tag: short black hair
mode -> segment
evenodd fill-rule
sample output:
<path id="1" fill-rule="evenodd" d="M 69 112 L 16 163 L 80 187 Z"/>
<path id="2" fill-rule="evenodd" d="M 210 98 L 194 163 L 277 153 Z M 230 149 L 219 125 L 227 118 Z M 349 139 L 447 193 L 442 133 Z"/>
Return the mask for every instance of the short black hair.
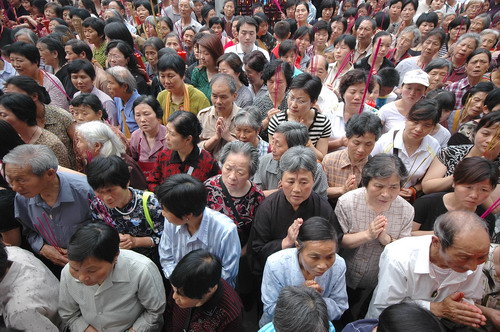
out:
<path id="1" fill-rule="evenodd" d="M 398 86 L 400 78 L 399 73 L 395 68 L 388 67 L 384 67 L 386 68 L 383 68 L 378 71 L 378 75 L 381 79 L 381 86 L 384 87 L 394 87 Z"/>
<path id="2" fill-rule="evenodd" d="M 390 24 L 390 22 L 389 15 L 382 11 L 380 11 L 374 15 L 374 18 L 376 22 L 377 26 L 377 28 L 382 30 L 384 31 L 388 29 Z"/>
<path id="3" fill-rule="evenodd" d="M 265 66 L 268 62 L 267 58 L 264 55 L 261 51 L 257 50 L 251 52 L 246 54 L 243 58 L 243 63 L 250 68 L 257 72 L 261 73 L 264 69 Z"/>
<path id="4" fill-rule="evenodd" d="M 108 119 L 108 115 L 100 100 L 96 95 L 87 93 L 82 93 L 70 100 L 70 105 L 74 107 L 78 107 L 82 105 L 85 105 L 89 107 L 97 114 L 100 110 L 102 113 L 102 119 L 106 120 Z"/>
<path id="5" fill-rule="evenodd" d="M 469 18 L 464 16 L 458 16 L 449 23 L 448 27 L 448 31 L 449 31 L 454 28 L 458 27 L 461 25 L 466 27 L 466 30 L 468 30 L 470 26 L 471 22 Z"/>
<path id="6" fill-rule="evenodd" d="M 215 255 L 204 249 L 197 249 L 186 254 L 177 264 L 169 278 L 171 284 L 177 288 L 177 292 L 181 295 L 193 299 L 202 299 L 205 294 L 209 292 L 209 290 L 218 284 L 221 278 L 222 269 L 222 265 L 220 261 Z"/>
<path id="7" fill-rule="evenodd" d="M 84 52 L 87 59 L 87 60 L 92 61 L 93 56 L 92 51 L 89 45 L 85 42 L 81 40 L 77 39 L 72 39 L 67 42 L 66 42 L 65 46 L 70 46 L 73 52 L 74 53 L 79 55 L 80 54 Z"/>
<path id="8" fill-rule="evenodd" d="M 332 224 L 326 219 L 322 217 L 318 216 L 313 216 L 304 221 L 302 225 L 299 230 L 297 237 L 297 241 L 299 242 L 299 246 L 298 251 L 300 252 L 302 246 L 302 242 L 309 241 L 327 241 L 331 240 L 337 243 L 337 234 Z"/>
<path id="9" fill-rule="evenodd" d="M 440 28 L 434 28 L 434 29 L 428 32 L 426 36 L 422 39 L 421 43 L 425 42 L 428 39 L 433 36 L 438 36 L 440 40 L 440 46 L 442 46 L 446 41 L 446 35 L 442 29 Z"/>
<path id="10" fill-rule="evenodd" d="M 295 89 L 302 90 L 308 94 L 310 98 L 312 103 L 314 103 L 317 101 L 322 88 L 322 83 L 320 79 L 316 76 L 312 76 L 311 74 L 307 73 L 303 73 L 291 79 L 293 80 L 289 87 L 290 90 Z"/>
<path id="11" fill-rule="evenodd" d="M 18 93 L 8 93 L 0 96 L 0 105 L 5 108 L 9 110 L 21 121 L 25 123 L 29 126 L 37 126 L 36 117 L 36 105 L 32 99 L 32 98 L 27 95 Z"/>
<path id="12" fill-rule="evenodd" d="M 13 76 L 6 80 L 4 86 L 11 85 L 11 84 L 24 91 L 32 97 L 35 93 L 40 102 L 47 105 L 51 103 L 51 99 L 49 94 L 43 86 L 39 85 L 37 81 L 30 77 L 24 76 Z"/>
<path id="13" fill-rule="evenodd" d="M 343 33 L 345 33 L 347 29 L 348 25 L 347 19 L 340 15 L 336 15 L 331 18 L 330 23 L 331 24 L 338 22 L 340 22 L 343 26 L 342 34 Z"/>
<path id="14" fill-rule="evenodd" d="M 436 100 L 439 104 L 442 113 L 443 110 L 449 111 L 453 111 L 455 107 L 456 99 L 455 94 L 452 92 L 447 90 L 441 89 L 436 89 L 431 91 L 427 94 L 426 98 Z"/>
<path id="15" fill-rule="evenodd" d="M 287 39 L 280 43 L 278 50 L 278 53 L 279 57 L 285 56 L 288 52 L 293 51 L 295 52 L 293 53 L 297 53 L 298 49 L 295 42 L 293 40 L 289 39 Z"/>
<path id="16" fill-rule="evenodd" d="M 323 30 L 327 31 L 328 35 L 328 38 L 329 40 L 332 33 L 332 29 L 329 23 L 329 22 L 321 20 L 320 20 L 313 25 L 313 29 L 314 33 L 319 32 L 317 31 Z"/>
<path id="17" fill-rule="evenodd" d="M 87 18 L 91 17 L 90 13 L 88 10 L 81 8 L 74 8 L 70 10 L 70 17 L 72 18 L 75 16 L 80 18 L 83 20 L 85 20 Z"/>
<path id="18" fill-rule="evenodd" d="M 246 16 L 242 16 L 241 19 L 239 19 L 236 27 L 237 31 L 238 32 L 239 32 L 242 25 L 246 24 L 254 26 L 256 28 L 256 32 L 258 31 L 259 27 L 259 26 L 253 17 Z"/>
<path id="19" fill-rule="evenodd" d="M 411 121 L 423 121 L 432 120 L 434 125 L 438 123 L 440 119 L 441 115 L 441 108 L 439 102 L 433 99 L 425 98 L 415 103 L 408 113 L 407 119 Z"/>
<path id="20" fill-rule="evenodd" d="M 133 38 L 131 34 L 126 25 L 122 22 L 110 22 L 105 25 L 104 32 L 105 36 L 112 40 L 119 40 L 123 41 L 129 45 L 133 50 L 134 44 Z M 118 0 L 117 3 L 121 3 Z"/>
<path id="21" fill-rule="evenodd" d="M 76 59 L 68 64 L 67 67 L 67 71 L 71 78 L 71 74 L 75 74 L 82 70 L 94 81 L 96 77 L 96 75 L 94 67 L 90 61 L 81 59 Z"/>
<path id="22" fill-rule="evenodd" d="M 186 215 L 192 214 L 195 216 L 200 216 L 203 212 L 207 204 L 207 192 L 205 187 L 202 182 L 188 174 L 175 174 L 166 179 L 163 183 L 156 188 L 155 193 L 163 208 L 174 214 L 178 218 L 182 219 Z"/>
<path id="23" fill-rule="evenodd" d="M 477 48 L 470 54 L 469 55 L 466 60 L 466 63 L 469 63 L 472 58 L 480 54 L 486 54 L 488 58 L 489 63 L 491 63 L 492 59 L 492 56 L 490 51 L 483 48 Z"/>
<path id="24" fill-rule="evenodd" d="M 104 38 L 104 34 L 105 22 L 101 19 L 93 17 L 88 17 L 82 22 L 82 26 L 85 28 L 89 28 L 89 27 L 95 30 L 100 37 Z"/>
<path id="25" fill-rule="evenodd" d="M 68 247 L 68 259 L 71 261 L 82 262 L 91 257 L 111 263 L 114 261 L 119 252 L 119 243 L 120 241 L 118 231 L 111 226 L 103 222 L 88 223 L 76 231 L 71 238 Z"/>
<path id="26" fill-rule="evenodd" d="M 208 23 L 208 27 L 211 28 L 212 28 L 213 25 L 218 24 L 222 27 L 223 31 L 225 28 L 225 22 L 222 18 L 215 16 L 211 18 L 210 18 Z"/>
<path id="27" fill-rule="evenodd" d="M 135 9 L 136 9 L 141 6 L 142 6 L 149 11 L 149 15 L 152 15 L 152 10 L 150 2 L 145 0 L 135 0 L 137 1 L 133 1 L 133 2 Z"/>
<path id="28" fill-rule="evenodd" d="M 306 26 L 302 26 L 296 30 L 293 36 L 293 38 L 294 40 L 301 39 L 303 36 L 308 35 L 311 42 L 314 40 L 314 36 L 312 31 L 313 30 Z"/>
<path id="29" fill-rule="evenodd" d="M 12 54 L 18 54 L 23 56 L 28 59 L 31 63 L 36 63 L 38 66 L 40 63 L 40 54 L 36 46 L 33 44 L 28 43 L 24 42 L 16 42 L 12 44 L 11 44 L 8 49 L 10 56 L 12 56 Z"/>
<path id="30" fill-rule="evenodd" d="M 291 84 L 293 75 L 293 70 L 291 66 L 286 62 L 282 60 L 272 60 L 265 65 L 262 74 L 262 78 L 266 84 L 269 79 L 275 75 L 278 70 L 282 71 L 285 77 L 286 83 L 288 88 Z"/>
<path id="31" fill-rule="evenodd" d="M 499 104 L 500 104 L 500 88 L 494 88 L 493 90 L 489 92 L 485 99 L 484 103 L 490 112 Z"/>
<path id="32" fill-rule="evenodd" d="M 92 160 L 87 166 L 86 170 L 87 180 L 92 189 L 95 190 L 111 186 L 119 186 L 124 189 L 128 188 L 131 176 L 127 165 L 121 157 L 115 156 L 111 156 L 107 157 L 98 157 Z"/>
<path id="33" fill-rule="evenodd" d="M 429 12 L 427 13 L 422 13 L 418 18 L 416 22 L 417 27 L 420 27 L 421 24 L 425 22 L 434 24 L 434 28 L 437 28 L 438 26 L 439 19 L 438 15 L 434 12 Z"/>
<path id="34" fill-rule="evenodd" d="M 352 69 L 347 72 L 340 80 L 339 91 L 341 98 L 342 98 L 349 87 L 356 84 L 362 83 L 366 83 L 368 79 L 368 74 L 366 71 L 359 69 Z M 370 80 L 370 82 L 368 85 L 368 92 L 370 93 L 373 91 L 375 84 L 373 80 Z"/>
<path id="35" fill-rule="evenodd" d="M 402 9 L 403 9 L 410 4 L 412 4 L 415 10 L 416 11 L 417 11 L 419 4 L 417 0 L 403 0 Z"/>
<path id="36" fill-rule="evenodd" d="M 463 96 L 461 101 L 464 106 L 467 102 L 468 98 L 473 96 L 474 95 L 479 92 L 484 92 L 488 93 L 492 91 L 494 88 L 494 86 L 492 82 L 479 82 L 479 83 L 466 92 Z"/>
<path id="37" fill-rule="evenodd" d="M 274 34 L 280 39 L 284 39 L 288 37 L 290 33 L 290 24 L 286 21 L 278 21 L 274 26 Z"/>
<path id="38" fill-rule="evenodd" d="M 161 120 L 163 116 L 163 110 L 160 104 L 157 99 L 152 96 L 148 95 L 140 95 L 134 102 L 132 106 L 133 113 L 135 114 L 135 109 L 138 105 L 145 104 L 151 107 L 151 108 L 155 114 L 156 118 Z"/>
<path id="39" fill-rule="evenodd" d="M 350 50 L 354 50 L 356 47 L 356 38 L 353 36 L 349 34 L 343 34 L 341 35 L 335 39 L 334 43 L 334 47 L 335 46 L 343 42 L 344 44 L 348 46 Z"/>
<path id="40" fill-rule="evenodd" d="M 380 138 L 382 131 L 383 126 L 381 121 L 379 117 L 373 113 L 367 112 L 361 112 L 363 113 L 353 115 L 348 121 L 345 128 L 346 137 L 349 138 L 361 136 L 365 135 L 366 133 L 370 133 L 374 135 L 376 141 Z"/>
<path id="41" fill-rule="evenodd" d="M 186 64 L 184 60 L 177 54 L 165 54 L 159 58 L 157 66 L 159 72 L 164 71 L 171 70 L 178 74 L 180 77 L 184 77 L 186 69 Z"/>
<path id="42" fill-rule="evenodd" d="M 191 136 L 194 145 L 199 143 L 202 130 L 201 124 L 197 117 L 194 113 L 182 111 L 177 111 L 170 115 L 167 122 L 171 123 L 174 127 L 175 131 L 185 138 Z"/>

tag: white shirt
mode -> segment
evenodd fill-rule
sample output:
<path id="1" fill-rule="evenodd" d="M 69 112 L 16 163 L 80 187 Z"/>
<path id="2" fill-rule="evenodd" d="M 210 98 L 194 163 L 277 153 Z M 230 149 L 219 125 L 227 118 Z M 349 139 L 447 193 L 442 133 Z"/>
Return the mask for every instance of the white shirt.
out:
<path id="1" fill-rule="evenodd" d="M 405 301 L 412 301 L 429 311 L 431 302 L 441 302 L 448 296 L 456 292 L 461 292 L 465 294 L 464 300 L 472 304 L 473 300 L 480 299 L 483 291 L 481 282 L 483 264 L 477 266 L 476 270 L 463 273 L 456 272 L 450 269 L 441 269 L 428 261 L 432 235 L 409 237 L 398 240 L 386 246 L 380 258 L 378 285 L 374 292 L 366 318 L 378 318 L 381 312 L 388 306 Z M 444 274 L 444 280 L 440 280 Z M 441 272 L 436 274 L 436 270 Z"/>
<path id="2" fill-rule="evenodd" d="M 182 24 L 182 20 L 180 19 L 176 22 L 174 23 L 173 28 L 174 31 L 180 39 L 182 36 L 183 29 L 190 26 L 194 28 L 196 33 L 201 29 L 202 25 L 196 21 L 196 20 L 191 17 L 191 20 L 189 24 L 183 26 Z"/>
<path id="3" fill-rule="evenodd" d="M 438 141 L 429 135 L 425 136 L 417 150 L 410 156 L 408 154 L 404 145 L 403 136 L 404 126 L 403 128 L 395 129 L 397 132 L 394 138 L 394 130 L 382 135 L 380 139 L 376 142 L 375 147 L 371 154 L 373 156 L 380 153 L 392 154 L 394 148 L 398 149 L 398 156 L 406 166 L 409 175 L 409 179 L 406 184 L 407 188 L 416 184 L 419 179 L 423 177 L 434 158 L 440 151 L 441 147 Z"/>
<path id="4" fill-rule="evenodd" d="M 451 134 L 448 129 L 437 123 L 436 128 L 438 128 L 438 131 L 431 136 L 434 138 L 440 143 L 441 147 L 442 148 L 447 147 L 449 139 L 450 139 L 451 135 Z"/>
<path id="5" fill-rule="evenodd" d="M 242 49 L 240 44 L 236 44 L 227 48 L 226 49 L 224 53 L 228 53 L 232 52 L 237 54 L 240 58 L 243 63 L 243 59 L 244 55 L 252 52 L 256 50 L 258 50 L 262 52 L 268 61 L 270 60 L 269 54 L 265 49 L 261 48 L 254 44 L 252 50 L 246 53 L 244 53 Z"/>
<path id="6" fill-rule="evenodd" d="M 326 114 L 331 114 L 335 108 L 337 108 L 338 102 L 339 104 L 338 98 L 333 91 L 328 88 L 324 83 L 323 85 L 320 94 L 316 103 L 320 109 L 320 112 L 325 115 L 331 120 L 329 115 Z M 333 126 L 332 127 L 332 138 L 334 134 L 333 127 Z"/>
<path id="7" fill-rule="evenodd" d="M 382 133 L 386 133 L 392 130 L 397 127 L 403 127 L 406 120 L 406 117 L 401 114 L 398 110 L 394 101 L 386 104 L 380 108 L 378 114 L 383 124 L 383 128 Z"/>

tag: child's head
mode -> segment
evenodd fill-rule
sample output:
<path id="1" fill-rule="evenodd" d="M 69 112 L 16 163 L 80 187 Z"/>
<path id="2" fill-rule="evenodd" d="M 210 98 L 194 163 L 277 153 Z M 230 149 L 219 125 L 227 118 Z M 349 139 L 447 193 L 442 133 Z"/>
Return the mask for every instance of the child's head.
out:
<path id="1" fill-rule="evenodd" d="M 381 82 L 379 94 L 380 96 L 384 97 L 391 93 L 394 89 L 399 83 L 400 78 L 399 73 L 396 69 L 388 67 L 386 67 L 378 71 L 378 75 L 381 79 Z"/>
<path id="2" fill-rule="evenodd" d="M 278 52 L 280 59 L 288 63 L 294 68 L 296 59 L 297 58 L 298 48 L 296 44 L 293 40 L 289 39 L 287 39 L 282 42 L 279 47 Z"/>

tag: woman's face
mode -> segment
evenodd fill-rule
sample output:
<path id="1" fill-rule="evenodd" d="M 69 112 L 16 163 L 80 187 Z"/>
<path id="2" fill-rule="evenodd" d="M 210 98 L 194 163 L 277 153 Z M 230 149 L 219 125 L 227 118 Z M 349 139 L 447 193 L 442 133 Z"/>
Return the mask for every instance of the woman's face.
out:
<path id="1" fill-rule="evenodd" d="M 116 208 L 122 208 L 130 202 L 130 192 L 127 188 L 123 188 L 117 185 L 113 185 L 109 186 L 103 187 L 96 190 L 95 191 L 96 196 L 100 198 L 104 202 L 107 207 L 111 209 Z"/>
<path id="2" fill-rule="evenodd" d="M 173 36 L 172 37 L 168 37 L 166 40 L 166 47 L 169 48 L 174 49 L 172 50 L 179 51 L 181 47 L 181 46 L 177 37 Z"/>
<path id="3" fill-rule="evenodd" d="M 330 39 L 330 40 L 335 41 L 337 37 L 338 37 L 342 34 L 344 27 L 342 23 L 340 22 L 333 22 L 331 25 L 332 33 Z"/>
<path id="4" fill-rule="evenodd" d="M 164 39 L 167 34 L 171 32 L 171 31 L 167 23 L 163 21 L 162 21 L 158 23 L 158 34 L 159 38 Z"/>
<path id="5" fill-rule="evenodd" d="M 158 52 L 155 47 L 151 46 L 147 46 L 144 48 L 144 52 L 146 59 L 150 65 L 155 67 L 157 65 L 158 59 Z"/>
<path id="6" fill-rule="evenodd" d="M 33 63 L 24 56 L 20 54 L 12 53 L 11 52 L 10 57 L 11 63 L 15 70 L 17 71 L 18 75 L 22 75 L 31 77 L 35 76 L 38 70 L 39 69 L 37 64 Z"/>
<path id="7" fill-rule="evenodd" d="M 466 9 L 465 13 L 469 19 L 473 19 L 480 14 L 483 8 L 482 0 L 481 2 L 476 1 L 474 2 L 470 1 Z"/>
<path id="8" fill-rule="evenodd" d="M 328 31 L 326 30 L 318 30 L 317 32 L 316 30 L 314 37 L 315 41 L 315 45 L 322 46 L 324 47 L 326 44 L 328 40 Z"/>
<path id="9" fill-rule="evenodd" d="M 467 113 L 470 117 L 475 118 L 481 116 L 486 108 L 484 105 L 485 97 L 486 99 L 487 93 L 485 92 L 478 92 L 476 93 L 470 97 L 470 102 L 469 100 L 467 101 L 469 105 L 467 109 Z"/>
<path id="10" fill-rule="evenodd" d="M 483 53 L 476 55 L 472 57 L 466 65 L 466 71 L 469 77 L 477 78 L 481 78 L 488 70 L 490 63 L 489 59 L 487 55 Z"/>
<path id="11" fill-rule="evenodd" d="M 101 121 L 102 119 L 102 111 L 100 111 L 96 113 L 90 106 L 81 104 L 83 105 L 74 107 L 70 105 L 70 110 L 77 124 L 86 123 L 86 122 L 95 121 Z"/>
<path id="12" fill-rule="evenodd" d="M 159 78 L 160 82 L 165 89 L 169 91 L 178 91 L 184 87 L 183 77 L 182 77 L 177 73 L 173 70 L 169 69 L 168 70 L 159 72 Z"/>
<path id="13" fill-rule="evenodd" d="M 390 36 L 384 36 L 380 38 L 382 40 L 380 44 L 379 52 L 377 57 L 380 58 L 385 58 L 391 47 L 392 41 L 392 37 Z M 378 39 L 375 41 L 375 45 L 377 45 L 378 41 Z"/>
<path id="14" fill-rule="evenodd" d="M 246 142 L 250 143 L 254 145 L 259 142 L 258 141 L 258 131 L 253 128 L 249 126 L 247 126 L 238 125 L 235 129 L 236 138 L 240 141 L 242 142 Z"/>
<path id="15" fill-rule="evenodd" d="M 349 53 L 351 50 L 347 44 L 343 41 L 338 43 L 335 45 L 333 54 L 335 61 L 341 63 Z"/>
<path id="16" fill-rule="evenodd" d="M 331 18 L 333 14 L 333 7 L 329 8 L 324 8 L 322 11 L 321 15 L 322 19 L 326 21 L 330 21 Z"/>
<path id="17" fill-rule="evenodd" d="M 487 157 L 492 160 L 496 158 L 500 153 L 500 143 L 498 143 L 500 140 L 500 135 L 498 129 L 500 123 L 496 123 L 490 127 L 483 127 L 479 129 L 474 138 L 474 145 L 481 153 Z"/>
<path id="18" fill-rule="evenodd" d="M 430 31 L 434 29 L 434 23 L 430 22 L 422 22 L 420 26 L 419 25 L 419 30 L 421 34 L 422 38 L 424 38 Z"/>
<path id="19" fill-rule="evenodd" d="M 19 132 L 19 129 L 24 128 L 26 127 L 26 123 L 20 120 L 11 110 L 6 108 L 1 105 L 0 106 L 0 119 L 5 121 L 7 122 Z"/>
<path id="20" fill-rule="evenodd" d="M 109 94 L 112 98 L 116 97 L 120 98 L 125 95 L 126 91 L 126 87 L 121 85 L 121 84 L 116 81 L 112 75 L 107 74 L 107 87 Z"/>
<path id="21" fill-rule="evenodd" d="M 345 107 L 348 108 L 353 108 L 360 109 L 361 105 L 361 102 L 365 87 L 366 83 L 359 83 L 351 85 L 347 88 L 345 93 L 344 94 L 343 98 L 345 103 Z"/>
<path id="22" fill-rule="evenodd" d="M 281 181 L 281 185 L 284 194 L 287 200 L 292 206 L 295 210 L 306 200 L 310 197 L 314 183 L 314 180 L 312 172 L 304 169 L 299 169 L 301 170 L 295 172 L 291 172 L 285 171 L 282 176 Z"/>
<path id="23" fill-rule="evenodd" d="M 262 78 L 261 73 L 253 69 L 247 65 L 244 65 L 244 68 L 250 84 L 253 85 L 258 84 L 262 84 Z"/>
<path id="24" fill-rule="evenodd" d="M 414 36 L 415 35 L 411 32 L 406 32 L 408 33 L 401 34 L 397 40 L 396 48 L 399 50 L 402 50 L 407 51 L 411 46 L 413 42 Z"/>
<path id="25" fill-rule="evenodd" d="M 389 14 L 391 21 L 398 20 L 400 15 L 401 15 L 402 9 L 402 2 L 398 2 L 389 7 Z"/>
<path id="26" fill-rule="evenodd" d="M 193 47 L 193 40 L 195 35 L 194 31 L 190 30 L 186 30 L 183 36 L 183 42 L 185 47 L 189 50 L 191 50 Z"/>
<path id="27" fill-rule="evenodd" d="M 215 66 L 216 65 L 215 61 L 212 56 L 208 49 L 206 47 L 199 45 L 200 55 L 200 65 L 205 67 L 207 68 L 211 68 Z"/>
<path id="28" fill-rule="evenodd" d="M 231 27 L 233 36 L 235 37 L 233 38 L 237 38 L 238 34 L 237 28 L 238 22 L 237 20 L 233 20 L 232 26 Z"/>
<path id="29" fill-rule="evenodd" d="M 460 205 L 467 209 L 474 209 L 478 206 L 485 202 L 490 195 L 493 190 L 493 188 L 489 180 L 487 179 L 480 182 L 472 184 L 459 183 L 454 183 L 454 190 L 455 196 L 458 201 Z"/>
<path id="30" fill-rule="evenodd" d="M 88 42 L 88 43 L 92 44 L 96 44 L 102 41 L 101 37 L 98 34 L 96 30 L 91 27 L 83 27 L 84 35 Z"/>
<path id="31" fill-rule="evenodd" d="M 89 162 L 95 157 L 99 155 L 100 148 L 101 148 L 99 144 L 93 145 L 95 146 L 90 145 L 88 141 L 77 131 L 76 134 L 76 153 L 82 158 L 88 162 Z"/>
<path id="32" fill-rule="evenodd" d="M 281 70 L 280 72 L 276 74 L 276 73 L 269 78 L 267 82 L 268 92 L 271 100 L 273 101 L 275 100 L 275 96 L 276 94 L 280 95 L 280 96 L 284 94 L 287 88 L 286 84 L 286 79 L 284 74 Z"/>
<path id="33" fill-rule="evenodd" d="M 108 53 L 108 62 L 110 67 L 119 66 L 127 67 L 128 63 L 128 59 L 125 56 L 117 47 L 110 49 Z"/>
<path id="34" fill-rule="evenodd" d="M 184 148 L 188 145 L 190 141 L 189 139 L 184 137 L 176 131 L 174 124 L 171 123 L 173 122 L 168 122 L 166 126 L 167 131 L 165 139 L 167 148 L 171 150 L 176 151 L 180 150 Z"/>
<path id="35" fill-rule="evenodd" d="M 238 81 L 239 83 L 239 74 L 234 71 L 226 61 L 221 61 L 219 64 L 218 69 L 219 73 L 224 73 L 229 75 L 235 79 L 237 83 Z"/>
<path id="36" fill-rule="evenodd" d="M 273 135 L 273 139 L 271 143 L 271 148 L 273 159 L 274 160 L 280 160 L 281 156 L 288 150 L 288 146 L 285 135 L 283 133 L 277 132 Z"/>
<path id="37" fill-rule="evenodd" d="M 400 183 L 401 179 L 397 174 L 393 174 L 389 177 L 385 178 L 372 178 L 368 183 L 366 190 L 366 198 L 368 203 L 372 206 L 379 207 L 382 211 L 388 210 L 393 201 L 396 199 L 399 194 L 400 190 Z"/>
<path id="38" fill-rule="evenodd" d="M 286 15 L 288 18 L 295 19 L 295 14 L 296 6 L 294 5 L 289 7 L 286 10 Z"/>
<path id="39" fill-rule="evenodd" d="M 440 38 L 436 35 L 433 35 L 429 37 L 422 43 L 422 48 L 421 55 L 426 56 L 424 57 L 430 58 L 434 56 L 439 50 L 441 47 L 441 42 Z"/>
<path id="40" fill-rule="evenodd" d="M 312 107 L 312 103 L 311 99 L 309 95 L 305 90 L 301 89 L 292 89 L 288 95 L 288 109 L 291 114 L 296 118 L 300 118 L 304 116 Z"/>
<path id="41" fill-rule="evenodd" d="M 321 241 L 304 241 L 299 248 L 298 260 L 301 267 L 308 276 L 318 277 L 322 275 L 335 264 L 337 244 L 332 240 L 323 240 Z"/>
<path id="42" fill-rule="evenodd" d="M 449 30 L 450 37 L 451 41 L 455 42 L 459 37 L 465 33 L 466 33 L 467 28 L 465 24 L 465 23 L 462 25 L 460 25 L 453 28 Z"/>
<path id="43" fill-rule="evenodd" d="M 50 19 L 58 17 L 54 9 L 49 7 L 47 8 L 45 8 L 44 13 L 45 17 L 50 20 Z"/>
<path id="44" fill-rule="evenodd" d="M 250 159 L 249 157 L 239 153 L 229 153 L 222 167 L 222 181 L 229 191 L 239 191 L 243 189 L 246 185 L 250 177 Z"/>
<path id="45" fill-rule="evenodd" d="M 38 52 L 39 50 L 41 60 L 46 64 L 52 66 L 57 66 L 58 64 L 57 52 L 51 52 L 48 48 L 46 44 L 38 42 L 36 46 L 37 46 Z"/>
<path id="46" fill-rule="evenodd" d="M 401 12 L 401 18 L 403 22 L 407 22 L 413 19 L 413 15 L 414 16 L 416 11 L 413 5 L 411 4 L 409 4 L 403 8 Z"/>
<path id="47" fill-rule="evenodd" d="M 298 46 L 299 52 L 302 56 L 311 44 L 309 33 L 308 35 L 307 33 L 297 39 L 296 42 L 297 48 Z"/>
<path id="48" fill-rule="evenodd" d="M 429 77 L 429 90 L 433 90 L 436 89 L 444 83 L 448 75 L 448 67 L 444 67 L 442 68 L 437 68 L 433 69 L 428 73 Z"/>
<path id="49" fill-rule="evenodd" d="M 70 77 L 72 83 L 77 89 L 83 93 L 90 93 L 92 90 L 94 86 L 93 87 L 93 82 L 91 78 L 84 70 L 80 70 L 80 71 L 76 73 L 72 73 Z"/>
<path id="50" fill-rule="evenodd" d="M 55 27 L 61 24 L 59 22 L 55 20 L 51 20 L 48 25 L 48 28 L 50 33 L 54 32 Z"/>
<path id="51" fill-rule="evenodd" d="M 446 32 L 448 31 L 448 27 L 451 21 L 453 21 L 456 17 L 456 15 L 452 14 L 453 15 L 449 15 L 444 18 L 442 23 L 441 25 L 444 31 Z"/>
<path id="52" fill-rule="evenodd" d="M 141 5 L 142 6 L 137 7 L 136 10 L 137 16 L 138 16 L 140 21 L 143 22 L 145 22 L 146 18 L 150 15 L 149 10 L 145 8 L 145 7 Z"/>
<path id="53" fill-rule="evenodd" d="M 485 49 L 490 50 L 494 48 L 497 41 L 497 40 L 496 36 L 492 33 L 488 33 L 481 36 L 480 41 L 480 47 Z"/>
<path id="54" fill-rule="evenodd" d="M 304 4 L 298 4 L 300 5 L 296 6 L 295 13 L 295 18 L 297 22 L 302 23 L 306 22 L 307 20 L 308 14 L 309 16 L 308 10 Z"/>
<path id="55" fill-rule="evenodd" d="M 160 123 L 160 119 L 156 118 L 156 114 L 152 108 L 147 104 L 138 104 L 134 109 L 134 116 L 135 120 L 139 127 L 143 132 L 152 132 L 156 131 L 159 127 Z"/>
<path id="56" fill-rule="evenodd" d="M 235 7 L 233 2 L 231 1 L 229 1 L 225 3 L 223 9 L 224 15 L 228 18 L 232 18 L 235 12 Z"/>
<path id="57" fill-rule="evenodd" d="M 407 101 L 408 102 L 412 105 L 413 105 L 418 101 L 421 99 L 425 92 L 426 88 L 424 85 L 415 83 L 412 83 L 408 84 L 403 84 L 402 89 L 402 99 Z"/>
<path id="58" fill-rule="evenodd" d="M 213 24 L 211 29 L 212 29 L 219 38 L 221 38 L 223 31 L 223 29 L 221 25 L 219 24 Z"/>
<path id="59" fill-rule="evenodd" d="M 368 12 L 366 8 L 364 7 L 358 9 L 358 13 L 359 17 L 364 16 L 368 16 Z"/>
<path id="60" fill-rule="evenodd" d="M 407 119 L 405 122 L 404 137 L 410 141 L 417 142 L 421 142 L 425 136 L 429 135 L 434 129 L 435 125 L 432 120 L 428 120 L 414 121 Z"/>
<path id="61" fill-rule="evenodd" d="M 21 3 L 25 10 L 29 12 L 31 12 L 32 7 L 29 0 L 22 0 Z M 35 8 L 34 6 L 33 8 Z"/>
<path id="62" fill-rule="evenodd" d="M 433 10 L 431 11 L 436 11 L 442 8 L 445 2 L 445 0 L 432 0 L 430 7 Z"/>
<path id="63" fill-rule="evenodd" d="M 454 49 L 454 58 L 457 60 L 462 60 L 467 58 L 475 49 L 476 41 L 472 38 L 466 38 L 456 45 Z"/>

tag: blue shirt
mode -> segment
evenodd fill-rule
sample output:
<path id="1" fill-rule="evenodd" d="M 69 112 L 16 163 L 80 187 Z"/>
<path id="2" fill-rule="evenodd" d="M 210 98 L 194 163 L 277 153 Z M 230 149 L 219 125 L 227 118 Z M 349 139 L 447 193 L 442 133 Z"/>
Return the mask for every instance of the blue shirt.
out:
<path id="1" fill-rule="evenodd" d="M 89 198 L 92 199 L 94 194 L 91 188 L 87 182 L 86 176 L 62 172 L 56 172 L 60 182 L 59 194 L 55 204 L 51 207 L 38 195 L 32 198 L 28 198 L 16 193 L 15 202 L 15 217 L 21 222 L 25 229 L 27 239 L 33 250 L 38 253 L 45 243 L 51 245 L 55 243 L 62 248 L 67 248 L 70 239 L 77 229 L 91 221 L 91 214 Z"/>
<path id="2" fill-rule="evenodd" d="M 261 290 L 263 306 L 263 314 L 258 325 L 262 326 L 272 321 L 277 300 L 279 294 L 281 289 L 287 286 L 298 286 L 303 285 L 306 281 L 299 265 L 297 248 L 289 248 L 277 252 L 268 257 L 264 270 Z M 313 279 L 320 285 L 323 290 L 322 296 L 326 303 L 328 311 L 329 320 L 338 320 L 348 307 L 346 284 L 345 277 L 346 267 L 344 259 L 338 255 L 336 255 L 335 263 L 322 275 Z"/>
<path id="3" fill-rule="evenodd" d="M 273 323 L 274 322 L 271 322 L 267 324 L 257 331 L 260 332 L 274 332 L 276 331 L 274 326 Z M 329 323 L 329 332 L 334 332 L 336 331 L 332 323 L 330 321 Z"/>
<path id="4" fill-rule="evenodd" d="M 165 222 L 163 234 L 161 238 L 159 248 L 160 260 L 165 276 L 168 279 L 176 265 L 187 253 L 197 249 L 203 249 L 207 250 L 219 258 L 222 264 L 222 278 L 224 279 L 234 287 L 238 271 L 241 248 L 236 226 L 230 218 L 220 213 L 209 208 L 205 208 L 200 226 L 197 232 L 192 235 L 189 234 L 186 224 L 180 226 L 172 224 L 165 217 Z"/>
<path id="5" fill-rule="evenodd" d="M 126 132 L 124 130 L 122 115 L 122 111 L 125 114 L 126 122 L 131 133 L 139 128 L 135 120 L 132 106 L 134 102 L 140 95 L 137 90 L 134 90 L 130 98 L 124 106 L 122 98 L 115 97 L 114 100 L 116 108 L 118 115 L 118 122 L 120 126 L 122 132 Z"/>

